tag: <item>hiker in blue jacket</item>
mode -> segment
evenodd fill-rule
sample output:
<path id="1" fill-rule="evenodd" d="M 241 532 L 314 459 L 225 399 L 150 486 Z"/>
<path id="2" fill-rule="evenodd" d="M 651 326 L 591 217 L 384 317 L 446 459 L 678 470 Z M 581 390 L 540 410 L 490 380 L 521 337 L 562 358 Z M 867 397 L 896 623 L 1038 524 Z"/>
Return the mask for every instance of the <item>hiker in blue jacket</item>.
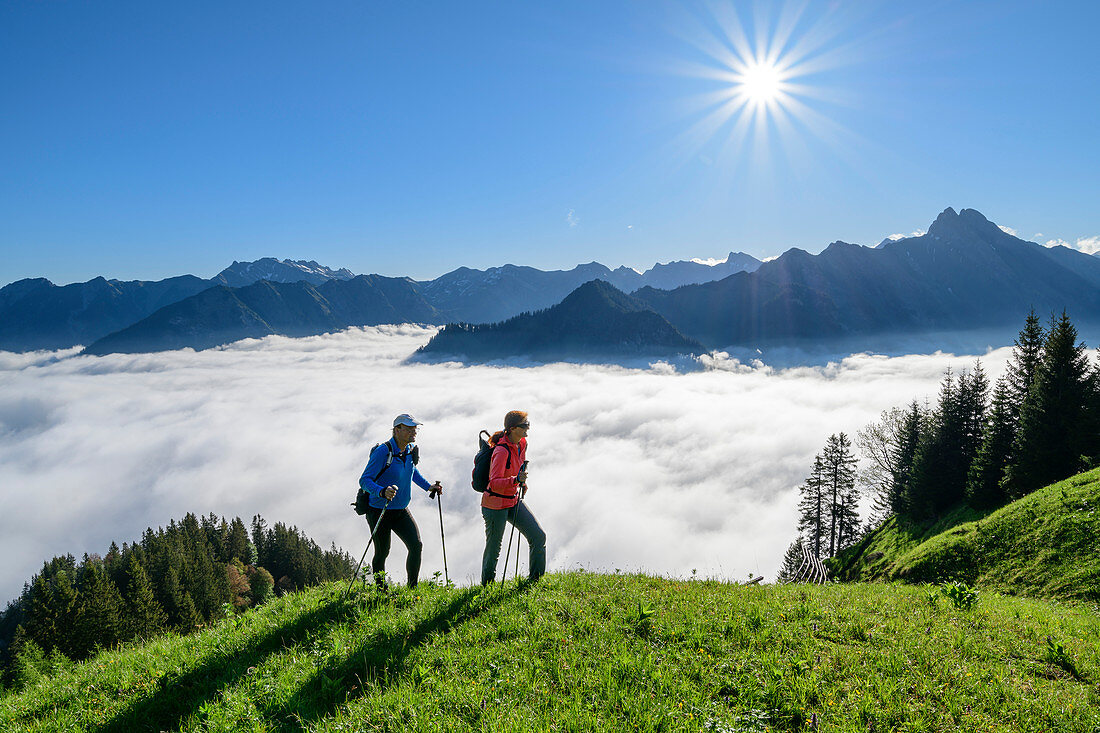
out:
<path id="1" fill-rule="evenodd" d="M 406 565 L 409 588 L 417 585 L 423 547 L 417 526 L 408 508 L 411 497 L 411 485 L 413 481 L 433 499 L 444 490 L 440 482 L 430 483 L 421 475 L 416 466 L 419 455 L 415 443 L 417 427 L 422 424 L 405 413 L 394 419 L 392 438 L 374 448 L 359 482 L 360 487 L 370 495 L 365 517 L 372 528 L 385 510 L 385 515 L 375 534 L 372 567 L 376 582 L 381 589 L 387 586 L 384 574 L 385 562 L 390 550 L 392 532 L 397 534 L 407 548 L 408 554 Z"/>

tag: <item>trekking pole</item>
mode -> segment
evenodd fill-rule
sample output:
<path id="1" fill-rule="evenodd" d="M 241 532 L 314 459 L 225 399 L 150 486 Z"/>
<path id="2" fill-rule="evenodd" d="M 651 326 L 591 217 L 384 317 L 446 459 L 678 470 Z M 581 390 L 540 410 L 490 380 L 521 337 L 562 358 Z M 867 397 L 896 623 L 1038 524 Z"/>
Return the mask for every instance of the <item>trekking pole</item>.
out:
<path id="1" fill-rule="evenodd" d="M 505 583 L 507 570 L 510 558 L 510 549 L 515 530 L 515 519 L 514 515 L 515 507 L 512 508 L 513 514 L 513 520 L 509 536 L 509 540 L 506 552 L 504 566 L 501 579 L 501 584 Z"/>
<path id="2" fill-rule="evenodd" d="M 447 560 L 445 544 L 445 538 L 442 512 L 441 505 L 441 492 L 437 492 L 436 496 L 439 513 L 441 536 L 441 540 L 444 566 L 445 582 L 449 585 L 449 577 L 447 565 Z"/>
<path id="3" fill-rule="evenodd" d="M 508 564 L 510 560 L 510 550 L 511 544 L 515 531 L 519 505 L 522 501 L 522 493 L 525 493 L 526 488 L 525 484 L 519 484 L 520 489 L 517 489 L 517 502 L 512 508 L 512 526 L 509 535 L 509 541 L 505 556 L 504 570 L 502 574 L 501 583 L 506 580 L 506 573 Z M 521 466 L 521 472 L 525 471 L 528 464 L 525 460 Z M 517 542 L 517 554 L 518 550 L 521 540 Z M 518 559 L 517 561 L 517 573 L 518 571 Z"/>
<path id="4" fill-rule="evenodd" d="M 518 578 L 520 559 L 522 540 L 522 533 L 520 537 L 517 541 L 517 552 L 514 578 Z M 523 501 L 523 494 L 525 494 L 526 487 L 524 486 L 520 497 L 517 503 L 516 508 L 517 518 L 518 516 L 518 509 Z"/>
<path id="5" fill-rule="evenodd" d="M 352 577 L 348 587 L 344 594 L 344 598 L 348 597 L 356 579 L 360 568 L 371 545 L 374 541 L 376 533 L 384 516 L 390 500 L 387 499 L 377 520 L 371 531 L 371 536 Z"/>

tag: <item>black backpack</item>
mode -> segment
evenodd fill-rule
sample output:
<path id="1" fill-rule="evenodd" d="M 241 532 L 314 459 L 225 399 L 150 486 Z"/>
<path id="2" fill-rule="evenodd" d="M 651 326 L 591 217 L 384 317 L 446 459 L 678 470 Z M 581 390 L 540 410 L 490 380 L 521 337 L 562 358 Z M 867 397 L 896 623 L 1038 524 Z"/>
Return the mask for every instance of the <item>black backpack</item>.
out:
<path id="1" fill-rule="evenodd" d="M 483 429 L 479 434 L 479 449 L 474 458 L 471 483 L 473 490 L 479 493 L 486 493 L 503 498 L 513 498 L 510 496 L 497 494 L 488 489 L 490 467 L 492 455 L 497 445 L 490 445 L 487 439 L 491 439 L 492 435 Z M 511 451 L 506 449 L 507 455 L 506 468 L 510 468 Z"/>
<path id="2" fill-rule="evenodd" d="M 355 501 L 351 504 L 358 515 L 365 515 L 369 504 L 369 494 L 361 486 L 357 492 Z M 388 440 L 386 444 L 387 450 L 387 458 L 382 468 L 373 479 L 376 483 L 380 477 L 388 468 L 391 464 L 394 456 Z M 419 458 L 419 445 L 414 445 L 410 453 L 414 466 L 418 464 Z M 375 444 L 371 450 L 371 455 L 378 446 L 383 444 Z"/>

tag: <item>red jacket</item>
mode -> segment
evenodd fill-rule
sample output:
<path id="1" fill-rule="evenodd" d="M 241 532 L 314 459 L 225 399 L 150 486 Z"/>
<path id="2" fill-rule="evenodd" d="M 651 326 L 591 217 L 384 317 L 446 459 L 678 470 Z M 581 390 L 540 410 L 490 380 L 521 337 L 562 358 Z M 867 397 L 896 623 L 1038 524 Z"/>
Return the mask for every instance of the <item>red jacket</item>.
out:
<path id="1" fill-rule="evenodd" d="M 495 510 L 511 508 L 519 501 L 517 477 L 525 459 L 527 442 L 526 438 L 521 438 L 518 445 L 509 441 L 505 434 L 494 448 L 491 458 L 487 490 L 483 492 L 482 507 Z"/>

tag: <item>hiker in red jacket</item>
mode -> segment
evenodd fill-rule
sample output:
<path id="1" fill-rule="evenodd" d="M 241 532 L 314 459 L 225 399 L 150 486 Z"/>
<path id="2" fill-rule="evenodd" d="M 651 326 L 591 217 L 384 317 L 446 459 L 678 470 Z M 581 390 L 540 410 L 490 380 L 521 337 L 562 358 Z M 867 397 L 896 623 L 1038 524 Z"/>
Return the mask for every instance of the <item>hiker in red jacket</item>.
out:
<path id="1" fill-rule="evenodd" d="M 527 413 L 522 411 L 510 411 L 505 415 L 504 429 L 492 436 L 493 449 L 489 473 L 489 482 L 482 499 L 482 514 L 485 522 L 486 544 L 483 555 L 482 584 L 487 585 L 494 581 L 506 523 L 510 522 L 529 543 L 529 578 L 536 581 L 545 571 L 545 549 L 546 535 L 523 500 L 526 490 L 526 453 L 529 424 Z"/>

